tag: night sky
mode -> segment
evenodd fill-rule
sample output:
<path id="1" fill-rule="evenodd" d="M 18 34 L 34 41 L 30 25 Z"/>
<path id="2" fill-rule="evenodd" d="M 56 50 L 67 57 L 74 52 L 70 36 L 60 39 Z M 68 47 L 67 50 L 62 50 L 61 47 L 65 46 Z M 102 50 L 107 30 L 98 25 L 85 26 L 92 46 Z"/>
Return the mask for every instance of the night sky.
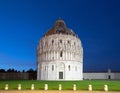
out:
<path id="1" fill-rule="evenodd" d="M 107 71 L 107 69 L 111 69 L 113 71 L 120 71 L 120 0 L 0 0 L 0 69 L 6 69 L 13 68 L 19 70 L 27 70 L 31 68 L 36 69 L 36 52 L 37 46 L 39 41 L 46 32 L 53 26 L 55 22 L 58 18 L 62 18 L 65 22 L 68 28 L 71 28 L 78 36 L 81 40 L 84 51 L 84 71 Z"/>

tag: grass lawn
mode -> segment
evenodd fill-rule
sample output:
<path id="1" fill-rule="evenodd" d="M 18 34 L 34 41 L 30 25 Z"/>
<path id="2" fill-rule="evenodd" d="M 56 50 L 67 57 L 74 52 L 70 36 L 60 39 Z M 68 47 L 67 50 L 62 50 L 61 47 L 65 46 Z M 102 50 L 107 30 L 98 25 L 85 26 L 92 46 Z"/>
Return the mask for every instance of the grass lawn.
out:
<path id="1" fill-rule="evenodd" d="M 91 80 L 75 81 L 45 81 L 29 80 L 3 80 L 1 81 L 0 82 L 0 90 L 4 90 L 5 83 L 6 84 L 10 85 L 9 86 L 9 90 L 17 90 L 18 84 L 21 84 L 22 88 L 22 90 L 30 90 L 31 84 L 34 84 L 35 86 L 35 90 L 44 90 L 44 84 L 48 84 L 49 90 L 58 90 L 58 85 L 61 84 L 62 84 L 62 90 L 72 90 L 73 83 L 74 84 L 76 84 L 77 88 L 77 90 L 88 90 L 88 85 L 91 84 L 92 84 L 93 90 L 103 91 L 104 85 L 107 84 L 109 88 L 109 91 L 120 91 L 120 81 L 110 80 Z"/>

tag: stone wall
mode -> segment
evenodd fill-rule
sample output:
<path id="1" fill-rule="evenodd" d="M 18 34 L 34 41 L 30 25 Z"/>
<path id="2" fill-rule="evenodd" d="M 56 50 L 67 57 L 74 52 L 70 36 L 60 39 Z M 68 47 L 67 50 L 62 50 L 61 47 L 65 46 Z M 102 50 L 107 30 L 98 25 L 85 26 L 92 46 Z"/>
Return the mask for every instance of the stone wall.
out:
<path id="1" fill-rule="evenodd" d="M 6 72 L 4 73 L 0 73 L 0 80 L 34 80 L 32 79 L 36 80 L 36 73 L 28 73 L 16 72 L 17 73 L 11 72 Z"/>
<path id="2" fill-rule="evenodd" d="M 120 72 L 112 72 L 110 73 L 106 72 L 102 73 L 104 72 L 99 73 L 101 72 L 97 73 L 93 73 L 89 72 L 90 73 L 83 73 L 83 78 L 86 79 L 116 79 L 116 80 L 120 79 Z"/>
<path id="3" fill-rule="evenodd" d="M 32 79 L 36 80 L 36 72 L 35 74 L 31 73 L 24 73 L 20 72 L 22 73 L 0 73 L 0 80 L 34 80 Z M 90 79 L 88 80 L 93 79 L 111 79 L 120 80 L 120 72 L 114 72 L 110 73 L 106 72 L 103 72 L 99 73 L 101 72 L 97 73 L 93 73 L 89 72 L 87 73 L 83 73 L 83 78 L 86 79 Z M 66 72 L 65 71 L 66 75 L 67 76 L 63 76 L 67 78 L 65 79 L 71 79 L 75 80 L 74 79 L 73 77 L 71 78 L 71 76 L 77 77 L 75 76 L 78 74 L 76 74 L 71 71 L 68 72 L 70 73 Z M 58 79 L 54 77 L 56 76 L 53 76 L 57 74 L 54 73 L 56 72 L 56 68 L 55 67 L 53 73 L 55 74 L 53 75 L 48 75 L 51 77 L 49 78 L 56 79 Z M 73 66 L 71 70 L 75 70 L 75 69 Z M 67 71 L 70 69 L 66 68 Z M 52 67 L 52 63 L 50 66 Z M 50 74 L 52 73 L 48 73 Z M 49 69 L 50 71 L 50 68 Z M 52 72 L 52 69 L 51 70 Z"/>

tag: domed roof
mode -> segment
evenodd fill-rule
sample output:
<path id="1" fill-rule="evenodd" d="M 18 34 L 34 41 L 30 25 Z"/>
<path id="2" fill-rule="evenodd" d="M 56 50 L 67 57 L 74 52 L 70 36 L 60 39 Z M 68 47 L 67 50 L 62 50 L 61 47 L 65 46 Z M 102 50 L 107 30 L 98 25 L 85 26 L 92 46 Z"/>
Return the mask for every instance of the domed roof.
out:
<path id="1" fill-rule="evenodd" d="M 47 36 L 54 34 L 63 34 L 76 36 L 74 32 L 70 29 L 67 28 L 65 23 L 62 19 L 58 19 L 55 23 L 55 24 L 50 30 L 49 28 L 48 32 L 44 35 Z"/>

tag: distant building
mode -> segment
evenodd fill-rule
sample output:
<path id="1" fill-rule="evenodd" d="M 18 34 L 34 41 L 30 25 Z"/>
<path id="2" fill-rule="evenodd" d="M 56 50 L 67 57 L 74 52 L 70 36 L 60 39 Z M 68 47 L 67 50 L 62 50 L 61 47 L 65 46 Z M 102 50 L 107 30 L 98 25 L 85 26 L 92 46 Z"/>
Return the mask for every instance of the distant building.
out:
<path id="1" fill-rule="evenodd" d="M 90 79 L 88 80 L 93 79 L 110 79 L 119 80 L 120 78 L 120 72 L 112 72 L 109 68 L 107 73 L 107 71 L 105 72 L 84 72 L 83 75 L 84 80 L 85 79 Z"/>
<path id="2" fill-rule="evenodd" d="M 44 36 L 39 42 L 39 44 L 37 50 L 37 80 L 82 80 L 83 78 L 83 50 L 82 46 L 81 41 L 72 30 L 67 28 L 65 22 L 63 20 L 59 19 L 55 22 L 55 25 L 50 29 L 47 32 Z"/>

